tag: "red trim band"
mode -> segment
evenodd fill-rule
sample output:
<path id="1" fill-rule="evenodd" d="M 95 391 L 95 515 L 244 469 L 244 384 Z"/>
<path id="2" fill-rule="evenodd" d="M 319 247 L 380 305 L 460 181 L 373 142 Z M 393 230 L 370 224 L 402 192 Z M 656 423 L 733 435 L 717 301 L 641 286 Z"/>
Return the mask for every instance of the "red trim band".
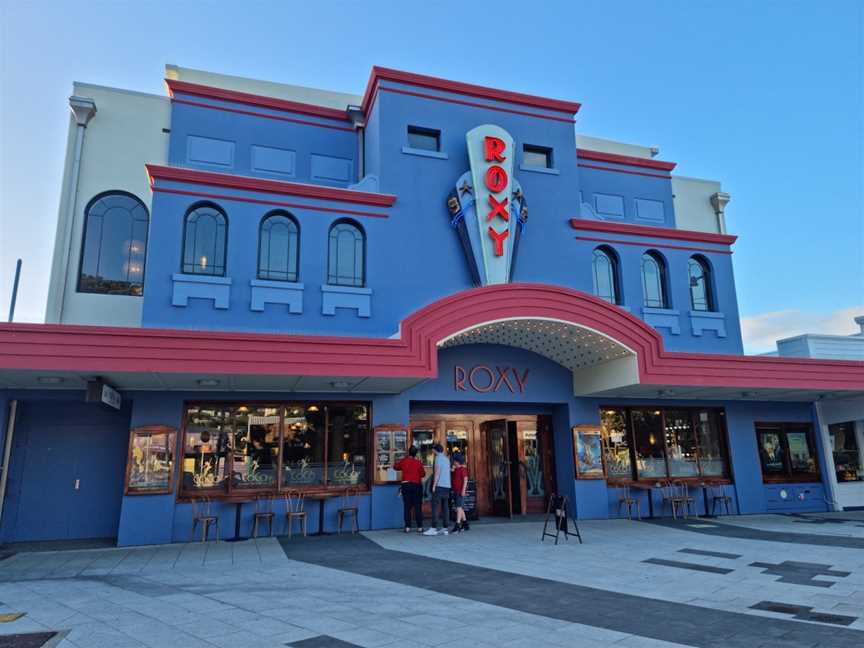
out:
<path id="1" fill-rule="evenodd" d="M 737 236 L 731 235 L 650 226 L 571 218 L 570 225 L 577 230 L 613 233 L 653 238 L 681 240 L 730 246 L 737 240 Z"/>
<path id="2" fill-rule="evenodd" d="M 677 165 L 677 163 L 657 160 L 646 158 L 616 154 L 580 148 L 577 151 L 577 158 L 589 160 L 613 163 L 646 168 L 668 171 L 672 171 Z"/>
<path id="3" fill-rule="evenodd" d="M 227 112 L 293 123 L 312 126 L 334 130 L 350 132 L 354 132 L 354 127 L 339 126 L 269 114 L 252 111 L 243 110 L 229 107 L 175 98 L 171 101 L 176 104 L 181 104 Z"/>
<path id="4" fill-rule="evenodd" d="M 335 213 L 378 218 L 390 218 L 386 213 L 368 212 L 356 210 L 316 206 L 304 204 L 249 198 L 233 195 L 208 193 L 208 192 L 189 191 L 171 188 L 157 187 L 152 187 L 153 193 L 163 193 L 208 198 L 215 200 L 230 201 L 292 208 L 330 213 Z"/>
<path id="5" fill-rule="evenodd" d="M 732 254 L 732 250 L 720 250 L 708 248 L 685 246 L 663 243 L 644 243 L 629 241 L 591 237 L 576 236 L 575 239 L 580 240 L 603 243 L 627 245 L 645 248 L 654 248 L 673 249 L 690 251 L 694 251 L 723 254 Z"/>
<path id="6" fill-rule="evenodd" d="M 586 168 L 600 170 L 617 173 L 649 177 L 658 178 L 666 180 L 670 180 L 671 176 L 652 173 L 628 170 L 582 163 L 577 163 L 577 166 L 581 168 Z"/>
<path id="7" fill-rule="evenodd" d="M 273 180 L 160 165 L 145 164 L 152 187 L 155 180 L 161 180 L 213 186 L 275 194 L 300 196 L 308 198 L 376 206 L 390 207 L 396 202 L 396 195 L 378 194 L 347 189 L 327 187 L 302 183 Z"/>
<path id="8" fill-rule="evenodd" d="M 249 105 L 343 121 L 350 121 L 347 111 L 266 96 L 231 90 L 171 79 L 164 79 L 168 89 L 169 96 L 173 98 L 176 93 L 186 94 L 200 97 Z"/>
<path id="9" fill-rule="evenodd" d="M 371 70 L 362 103 L 363 114 L 368 114 L 376 88 L 381 80 L 385 80 L 481 98 L 485 99 L 517 104 L 574 115 L 579 111 L 581 103 L 573 102 L 502 90 L 435 77 L 375 66 Z"/>
<path id="10" fill-rule="evenodd" d="M 529 116 L 535 118 L 558 121 L 568 123 L 575 123 L 575 119 L 559 117 L 494 106 L 473 102 L 406 90 L 398 88 L 384 87 L 380 87 L 377 91 L 391 92 L 449 103 L 481 108 L 494 111 Z"/>

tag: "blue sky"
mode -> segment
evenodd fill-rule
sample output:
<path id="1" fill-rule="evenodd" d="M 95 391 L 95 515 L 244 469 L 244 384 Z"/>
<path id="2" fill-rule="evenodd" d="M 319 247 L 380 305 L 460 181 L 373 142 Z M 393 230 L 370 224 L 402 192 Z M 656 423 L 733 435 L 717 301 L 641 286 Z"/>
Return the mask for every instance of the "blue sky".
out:
<path id="1" fill-rule="evenodd" d="M 15 258 L 23 256 L 24 269 L 16 321 L 39 321 L 43 318 L 68 122 L 66 101 L 75 80 L 162 94 L 164 63 L 360 94 L 373 64 L 582 102 L 576 129 L 581 133 L 661 147 L 661 158 L 676 161 L 680 175 L 720 179 L 732 198 L 727 214 L 728 230 L 740 237 L 733 254 L 740 306 L 750 351 L 766 351 L 775 337 L 810 331 L 853 333 L 852 315 L 864 312 L 864 3 L 853 0 L 825 2 L 672 2 L 281 2 L 19 2 L 0 0 L 0 315 L 7 312 Z"/>

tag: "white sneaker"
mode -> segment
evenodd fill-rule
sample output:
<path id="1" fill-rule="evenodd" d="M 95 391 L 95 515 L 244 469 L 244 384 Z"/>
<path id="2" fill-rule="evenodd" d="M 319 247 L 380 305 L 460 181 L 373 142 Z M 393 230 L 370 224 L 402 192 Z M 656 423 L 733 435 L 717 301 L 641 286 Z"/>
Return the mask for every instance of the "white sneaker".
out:
<path id="1" fill-rule="evenodd" d="M 445 528 L 438 532 L 442 535 L 449 535 L 449 531 Z"/>
<path id="2" fill-rule="evenodd" d="M 423 532 L 424 537 L 425 536 L 433 536 L 438 535 L 438 531 L 434 528 L 430 528 Z"/>

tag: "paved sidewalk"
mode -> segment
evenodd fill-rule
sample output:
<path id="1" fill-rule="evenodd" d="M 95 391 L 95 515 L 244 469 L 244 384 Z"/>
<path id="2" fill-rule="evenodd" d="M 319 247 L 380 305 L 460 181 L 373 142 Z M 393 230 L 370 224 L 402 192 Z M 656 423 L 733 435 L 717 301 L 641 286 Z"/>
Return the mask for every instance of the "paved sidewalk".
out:
<path id="1" fill-rule="evenodd" d="M 27 612 L 17 621 L 0 624 L 0 635 L 60 630 L 59 647 L 76 648 L 259 646 L 433 646 L 456 642 L 473 646 L 791 646 L 863 646 L 864 636 L 864 552 L 852 548 L 778 541 L 777 537 L 825 537 L 832 527 L 842 529 L 835 537 L 864 538 L 864 529 L 847 523 L 803 523 L 794 517 L 763 516 L 685 521 L 673 526 L 623 521 L 593 521 L 580 524 L 585 544 L 539 542 L 539 524 L 484 524 L 458 536 L 428 538 L 387 530 L 355 536 L 259 540 L 236 543 L 183 544 L 153 547 L 16 554 L 0 562 L 0 613 Z M 717 535 L 716 529 L 771 530 L 773 540 Z"/>

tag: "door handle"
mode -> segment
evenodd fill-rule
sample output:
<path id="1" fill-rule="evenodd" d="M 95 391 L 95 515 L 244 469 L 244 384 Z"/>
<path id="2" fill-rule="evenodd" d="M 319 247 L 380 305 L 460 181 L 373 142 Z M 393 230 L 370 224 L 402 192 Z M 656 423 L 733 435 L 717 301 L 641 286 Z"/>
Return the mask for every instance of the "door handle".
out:
<path id="1" fill-rule="evenodd" d="M 80 491 L 80 479 L 76 479 L 74 485 L 74 490 L 78 491 L 79 489 Z"/>

